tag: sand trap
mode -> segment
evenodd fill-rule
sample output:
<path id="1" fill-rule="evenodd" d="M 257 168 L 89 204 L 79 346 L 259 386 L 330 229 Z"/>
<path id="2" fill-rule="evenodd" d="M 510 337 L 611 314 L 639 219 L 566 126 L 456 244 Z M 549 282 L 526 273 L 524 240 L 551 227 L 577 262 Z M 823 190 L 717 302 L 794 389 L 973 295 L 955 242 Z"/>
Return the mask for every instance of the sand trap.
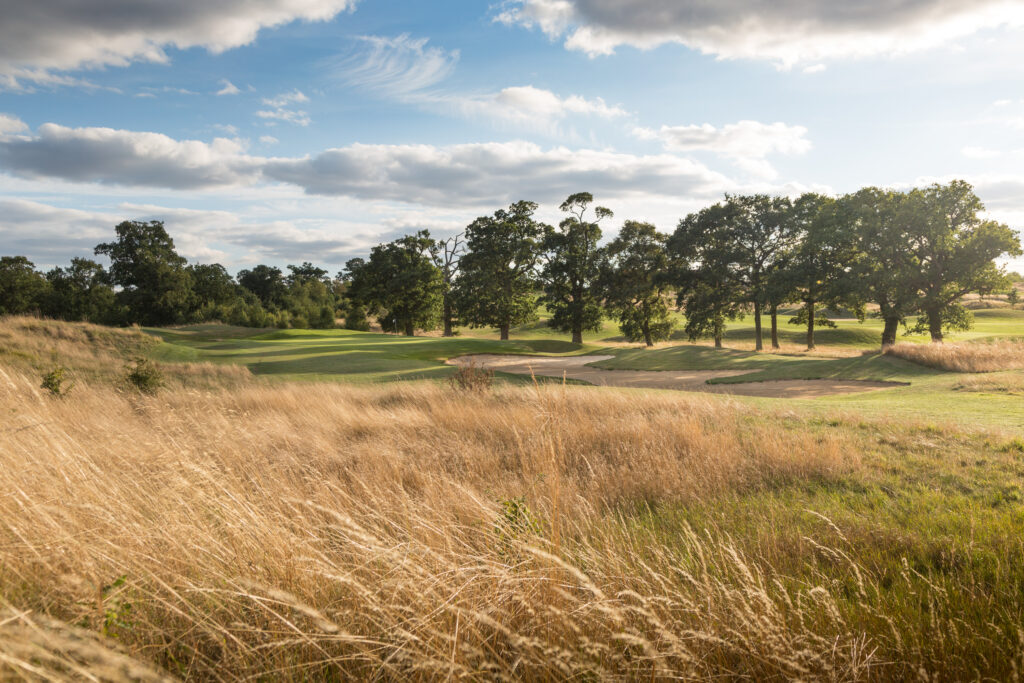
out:
<path id="1" fill-rule="evenodd" d="M 450 359 L 449 364 L 466 365 L 472 362 L 478 366 L 503 372 L 573 379 L 600 386 L 667 389 L 765 397 L 810 398 L 891 388 L 901 383 L 857 380 L 780 380 L 734 384 L 706 384 L 709 379 L 747 374 L 750 370 L 662 371 L 610 370 L 588 366 L 588 364 L 612 358 L 608 355 L 595 355 L 563 357 L 518 356 L 481 354 Z"/>

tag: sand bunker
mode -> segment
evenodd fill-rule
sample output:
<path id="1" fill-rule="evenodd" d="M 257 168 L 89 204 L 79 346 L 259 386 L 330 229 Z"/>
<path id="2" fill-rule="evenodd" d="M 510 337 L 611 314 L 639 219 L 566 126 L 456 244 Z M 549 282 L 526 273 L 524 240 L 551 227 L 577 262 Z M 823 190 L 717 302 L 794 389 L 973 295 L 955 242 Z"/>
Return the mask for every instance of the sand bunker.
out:
<path id="1" fill-rule="evenodd" d="M 481 354 L 450 359 L 447 363 L 459 365 L 475 364 L 495 371 L 579 380 L 600 386 L 667 389 L 765 397 L 810 398 L 891 388 L 902 384 L 893 382 L 821 379 L 807 380 L 779 380 L 733 384 L 706 384 L 709 379 L 747 374 L 750 370 L 664 371 L 609 370 L 589 366 L 588 364 L 612 358 L 607 355 L 595 355 L 564 357 L 548 357 Z"/>

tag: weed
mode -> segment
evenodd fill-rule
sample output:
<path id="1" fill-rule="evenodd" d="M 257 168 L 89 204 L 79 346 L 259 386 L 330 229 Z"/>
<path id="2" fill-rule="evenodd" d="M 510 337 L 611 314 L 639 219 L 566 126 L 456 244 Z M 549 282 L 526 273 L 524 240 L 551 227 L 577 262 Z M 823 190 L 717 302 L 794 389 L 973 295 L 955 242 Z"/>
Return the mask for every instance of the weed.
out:
<path id="1" fill-rule="evenodd" d="M 55 365 L 52 369 L 43 374 L 40 387 L 47 390 L 52 396 L 59 397 L 64 397 L 71 391 L 74 386 L 74 382 L 70 380 L 68 369 L 60 365 Z"/>
<path id="2" fill-rule="evenodd" d="M 164 374 L 158 365 L 149 359 L 137 357 L 126 367 L 125 376 L 126 382 L 141 392 L 147 394 L 155 394 L 164 384 Z"/>
<path id="3" fill-rule="evenodd" d="M 465 365 L 459 365 L 449 379 L 450 386 L 461 390 L 479 392 L 488 390 L 492 387 L 494 379 L 494 373 L 491 369 L 478 366 L 472 359 Z"/>

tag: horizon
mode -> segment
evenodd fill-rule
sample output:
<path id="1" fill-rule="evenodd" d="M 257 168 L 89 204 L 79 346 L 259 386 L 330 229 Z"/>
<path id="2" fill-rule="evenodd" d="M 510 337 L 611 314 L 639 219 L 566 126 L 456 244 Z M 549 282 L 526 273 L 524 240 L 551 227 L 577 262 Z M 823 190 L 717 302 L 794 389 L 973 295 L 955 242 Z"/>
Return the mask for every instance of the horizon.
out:
<path id="1" fill-rule="evenodd" d="M 442 238 L 518 199 L 537 201 L 541 220 L 557 223 L 559 201 L 572 192 L 587 191 L 617 214 L 604 228 L 608 240 L 626 219 L 650 221 L 666 233 L 686 214 L 734 193 L 798 194 L 807 190 L 839 195 L 869 185 L 901 189 L 961 177 L 974 185 L 990 216 L 1019 231 L 1024 221 L 1024 101 L 1024 2 L 978 2 L 969 7 L 933 0 L 909 7 L 879 0 L 855 9 L 780 3 L 756 9 L 695 1 L 635 0 L 627 8 L 600 0 L 530 0 L 433 6 L 384 0 L 268 0 L 258 4 L 185 2 L 171 9 L 141 3 L 128 9 L 98 0 L 72 6 L 49 0 L 4 7 L 0 34 L 0 254 L 28 256 L 41 269 L 87 255 L 123 220 L 161 220 L 189 262 L 220 262 L 233 272 L 260 262 L 281 267 L 308 260 L 335 271 L 376 244 L 423 228 Z M 1004 260 L 1011 270 L 1024 270 L 1024 259 Z"/>

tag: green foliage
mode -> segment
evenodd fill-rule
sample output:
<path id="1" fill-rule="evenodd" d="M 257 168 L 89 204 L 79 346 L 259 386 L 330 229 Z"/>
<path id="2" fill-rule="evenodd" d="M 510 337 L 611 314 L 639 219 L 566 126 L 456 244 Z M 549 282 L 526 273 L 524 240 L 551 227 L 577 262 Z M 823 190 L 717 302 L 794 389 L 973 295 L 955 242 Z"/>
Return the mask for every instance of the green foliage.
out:
<path id="1" fill-rule="evenodd" d="M 36 311 L 41 308 L 49 285 L 45 278 L 34 270 L 34 264 L 23 256 L 2 256 L 0 260 L 0 315 L 11 314 L 22 314 Z"/>
<path id="2" fill-rule="evenodd" d="M 350 305 L 345 317 L 344 328 L 349 330 L 362 331 L 370 331 L 370 324 L 368 320 L 365 307 L 360 304 L 354 303 Z"/>
<path id="3" fill-rule="evenodd" d="M 526 501 L 525 495 L 513 498 L 498 500 L 501 509 L 493 528 L 493 532 L 499 545 L 501 554 L 508 558 L 516 556 L 516 544 L 544 534 L 544 525 L 542 521 L 531 509 Z"/>
<path id="4" fill-rule="evenodd" d="M 130 386 L 145 394 L 155 394 L 165 383 L 163 372 L 157 364 L 150 360 L 142 357 L 136 357 L 125 370 L 125 381 Z"/>
<path id="5" fill-rule="evenodd" d="M 120 575 L 111 584 L 105 585 L 100 589 L 103 614 L 103 622 L 101 626 L 101 632 L 104 637 L 117 638 L 133 628 L 131 621 L 133 606 L 131 602 L 127 601 L 123 595 L 127 580 L 127 575 Z"/>
<path id="6" fill-rule="evenodd" d="M 742 315 L 742 292 L 738 280 L 730 274 L 730 268 L 733 258 L 733 244 L 731 240 L 731 222 L 733 209 L 727 204 L 715 204 L 689 216 L 680 221 L 667 246 L 672 262 L 671 276 L 677 288 L 677 304 L 684 308 L 686 313 L 686 332 L 691 341 L 706 336 L 714 337 L 716 346 L 720 348 L 728 319 L 734 320 Z"/>
<path id="7" fill-rule="evenodd" d="M 1007 295 L 1007 301 L 1012 310 L 1020 301 L 1020 295 L 1019 290 L 1015 287 L 1011 287 Z"/>
<path id="8" fill-rule="evenodd" d="M 465 235 L 468 252 L 461 259 L 459 276 L 455 290 L 455 300 L 461 321 L 472 327 L 496 327 L 501 329 L 501 339 L 507 339 L 509 328 L 536 320 L 535 271 L 540 257 L 540 242 L 546 227 L 532 219 L 537 207 L 536 203 L 521 201 L 511 205 L 508 210 L 496 211 L 493 216 L 480 217 L 468 226 Z"/>
<path id="9" fill-rule="evenodd" d="M 69 370 L 65 367 L 61 365 L 55 365 L 50 370 L 43 374 L 42 379 L 41 388 L 47 390 L 51 395 L 59 398 L 65 396 L 73 389 L 74 385 L 69 376 Z"/>
<path id="10" fill-rule="evenodd" d="M 629 341 L 643 341 L 649 346 L 670 337 L 673 326 L 665 300 L 669 283 L 666 276 L 668 268 L 667 236 L 657 232 L 654 225 L 633 221 L 626 221 L 618 236 L 605 249 L 599 284 L 606 308 L 618 317 L 620 329 Z"/>
<path id="11" fill-rule="evenodd" d="M 350 294 L 353 299 L 376 310 L 385 330 L 403 330 L 407 336 L 413 336 L 415 329 L 433 330 L 439 322 L 442 294 L 444 285 L 441 272 L 431 258 L 430 251 L 434 243 L 427 230 L 374 247 L 367 262 L 350 262 Z"/>
<path id="12" fill-rule="evenodd" d="M 586 220 L 586 212 L 593 199 L 591 193 L 577 193 L 569 197 L 559 208 L 571 216 L 561 221 L 558 230 L 547 226 L 543 242 L 543 251 L 547 259 L 541 270 L 540 279 L 544 292 L 541 300 L 552 314 L 548 325 L 559 331 L 570 332 L 574 343 L 582 343 L 582 332 L 599 330 L 602 322 L 602 311 L 600 297 L 594 286 L 600 275 L 601 255 L 598 244 L 602 234 L 597 222 L 613 215 L 610 210 L 599 206 L 593 209 L 595 220 Z"/>
<path id="13" fill-rule="evenodd" d="M 115 227 L 117 238 L 114 242 L 100 244 L 95 249 L 96 255 L 105 255 L 111 260 L 110 281 L 121 288 L 116 297 L 128 308 L 131 320 L 150 325 L 163 325 L 183 322 L 188 314 L 193 296 L 191 275 L 186 268 L 186 260 L 175 252 L 173 240 L 168 235 L 161 221 L 124 221 Z"/>
<path id="14" fill-rule="evenodd" d="M 97 323 L 114 324 L 124 317 L 124 312 L 118 310 L 115 303 L 115 292 L 108 282 L 108 276 L 103 266 L 96 262 L 85 258 L 73 258 L 68 268 L 57 267 L 48 272 L 46 276 L 50 286 L 44 309 L 47 316 L 63 320 L 81 320 Z"/>

